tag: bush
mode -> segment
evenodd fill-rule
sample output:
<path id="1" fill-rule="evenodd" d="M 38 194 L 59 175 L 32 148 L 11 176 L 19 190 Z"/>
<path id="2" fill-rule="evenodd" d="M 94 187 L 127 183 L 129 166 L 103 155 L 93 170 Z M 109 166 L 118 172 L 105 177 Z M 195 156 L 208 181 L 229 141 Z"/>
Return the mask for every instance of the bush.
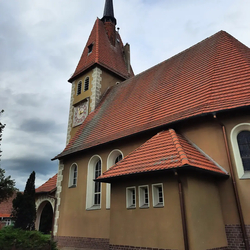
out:
<path id="1" fill-rule="evenodd" d="M 16 229 L 10 226 L 9 227 L 5 227 L 1 230 L 0 231 L 0 249 L 3 250 L 58 250 L 55 242 L 51 240 L 51 239 L 50 235 L 45 235 L 37 231 L 25 231 L 20 229 Z"/>

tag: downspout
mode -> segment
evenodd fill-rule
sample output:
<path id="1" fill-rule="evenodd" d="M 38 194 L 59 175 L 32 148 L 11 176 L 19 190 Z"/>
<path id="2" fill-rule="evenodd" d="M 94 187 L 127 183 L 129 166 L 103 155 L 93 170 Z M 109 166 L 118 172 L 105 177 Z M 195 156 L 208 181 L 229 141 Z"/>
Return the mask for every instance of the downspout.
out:
<path id="1" fill-rule="evenodd" d="M 221 121 L 219 121 L 215 113 L 214 115 L 214 119 L 216 119 L 220 125 L 222 129 L 224 141 L 226 149 L 228 161 L 230 172 L 232 179 L 233 188 L 236 202 L 238 213 L 238 214 L 240 221 L 241 228 L 243 236 L 243 239 L 245 244 L 245 248 L 246 250 L 250 250 L 248 238 L 244 220 L 241 204 L 240 202 L 238 190 L 236 181 L 235 176 L 232 165 L 231 157 L 229 149 L 226 131 L 225 126 Z"/>
<path id="2" fill-rule="evenodd" d="M 180 204 L 181 212 L 182 224 L 183 232 L 184 244 L 185 250 L 189 250 L 188 237 L 187 225 L 185 209 L 185 204 L 184 199 L 183 188 L 181 180 L 177 172 L 178 171 L 174 171 L 175 176 L 177 177 L 178 185 L 179 194 Z"/>

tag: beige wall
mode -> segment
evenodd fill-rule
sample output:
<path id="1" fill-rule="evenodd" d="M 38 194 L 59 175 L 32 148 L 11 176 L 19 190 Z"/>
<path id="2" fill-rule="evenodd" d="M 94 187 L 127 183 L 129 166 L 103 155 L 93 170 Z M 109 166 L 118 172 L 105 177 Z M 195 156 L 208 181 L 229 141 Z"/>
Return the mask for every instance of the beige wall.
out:
<path id="1" fill-rule="evenodd" d="M 64 160 L 64 165 L 62 186 L 61 201 L 60 208 L 59 206 L 60 214 L 58 224 L 58 236 L 71 236 L 82 237 L 105 238 L 109 238 L 110 224 L 110 210 L 106 209 L 106 184 L 103 183 L 101 187 L 101 209 L 97 210 L 86 210 L 86 200 L 87 178 L 88 163 L 91 157 L 96 154 L 100 156 L 103 163 L 102 168 L 102 172 L 106 171 L 107 160 L 108 156 L 112 150 L 117 149 L 121 150 L 124 156 L 125 156 L 145 142 L 147 138 L 142 138 L 133 143 L 125 140 L 115 145 L 106 146 L 90 153 L 81 153 L 77 156 Z M 78 164 L 78 169 L 77 186 L 73 188 L 68 188 L 69 172 L 70 166 L 74 163 Z"/>
<path id="2" fill-rule="evenodd" d="M 188 174 L 183 181 L 187 220 L 187 224 L 189 245 L 190 249 L 194 250 L 209 249 L 226 246 L 227 242 L 225 231 L 225 227 L 223 219 L 220 201 L 220 198 L 217 186 L 215 182 L 211 177 L 207 177 L 203 174 L 199 174 L 192 175 Z"/>
<path id="3" fill-rule="evenodd" d="M 178 131 L 195 144 L 221 166 L 229 173 L 230 171 L 228 161 L 221 125 L 211 116 L 211 119 L 187 124 L 185 127 L 178 128 Z M 230 136 L 231 129 L 238 124 L 243 122 L 247 123 L 250 122 L 250 117 L 248 116 L 237 114 L 231 114 L 231 116 L 225 116 L 220 118 L 221 122 L 225 124 L 229 146 L 230 147 L 231 157 L 238 187 L 239 191 L 242 208 L 244 214 L 245 224 L 250 225 L 250 213 L 249 215 L 250 207 L 249 191 L 250 189 L 250 179 L 246 180 L 240 180 L 238 177 L 234 160 L 234 156 L 231 145 Z M 221 204 L 223 213 L 223 217 L 225 224 L 239 224 L 239 218 L 231 178 L 219 181 L 217 183 L 219 190 Z"/>
<path id="4" fill-rule="evenodd" d="M 111 209 L 111 228 L 110 243 L 116 245 L 125 245 L 147 247 L 165 249 L 184 249 L 181 217 L 178 192 L 178 184 L 172 172 L 171 176 L 167 174 L 158 175 L 153 178 L 151 176 L 145 177 L 140 177 L 134 180 L 114 183 L 112 184 Z M 164 197 L 164 208 L 154 208 L 152 204 L 152 184 L 157 184 L 159 183 L 163 183 Z M 149 185 L 149 197 L 150 207 L 145 209 L 139 208 L 139 203 L 138 186 L 141 185 Z M 136 203 L 137 205 L 135 209 L 126 209 L 126 188 L 131 186 L 136 186 Z"/>

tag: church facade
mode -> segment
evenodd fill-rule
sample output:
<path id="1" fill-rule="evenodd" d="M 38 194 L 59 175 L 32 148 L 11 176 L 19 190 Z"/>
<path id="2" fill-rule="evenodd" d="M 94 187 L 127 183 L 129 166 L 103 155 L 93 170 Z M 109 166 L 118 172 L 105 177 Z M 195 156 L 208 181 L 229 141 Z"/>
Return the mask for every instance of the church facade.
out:
<path id="1" fill-rule="evenodd" d="M 57 177 L 56 203 L 53 233 L 60 247 L 72 247 L 82 249 L 153 249 L 176 250 L 249 249 L 250 229 L 250 117 L 249 113 L 250 97 L 250 49 L 223 30 L 169 59 L 135 76 L 130 63 L 129 44 L 124 45 L 117 30 L 112 0 L 106 0 L 103 19 L 97 18 L 75 71 L 69 81 L 72 85 L 66 149 L 53 159 L 59 160 L 59 169 Z"/>

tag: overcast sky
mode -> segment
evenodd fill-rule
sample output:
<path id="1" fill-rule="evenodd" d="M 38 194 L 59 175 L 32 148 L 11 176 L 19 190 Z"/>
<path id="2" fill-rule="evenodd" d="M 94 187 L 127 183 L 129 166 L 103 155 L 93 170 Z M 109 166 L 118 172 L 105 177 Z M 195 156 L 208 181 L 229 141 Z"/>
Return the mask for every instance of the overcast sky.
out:
<path id="1" fill-rule="evenodd" d="M 10 175 L 15 179 L 17 188 L 23 191 L 27 179 L 32 171 L 36 171 L 36 183 L 37 187 L 53 176 L 57 172 L 58 162 L 49 160 L 62 151 L 65 147 L 71 85 L 67 81 L 74 71 L 95 21 L 97 17 L 102 17 L 105 0 L 0 0 L 0 109 L 6 110 L 0 118 L 2 122 L 7 124 L 3 134 L 1 167 L 6 170 L 6 175 Z M 225 30 L 250 48 L 250 1 L 244 0 L 114 0 L 115 15 L 122 39 L 124 43 L 130 43 L 131 49 L 131 62 L 135 75 L 162 61 L 182 51 L 221 30 Z"/>

